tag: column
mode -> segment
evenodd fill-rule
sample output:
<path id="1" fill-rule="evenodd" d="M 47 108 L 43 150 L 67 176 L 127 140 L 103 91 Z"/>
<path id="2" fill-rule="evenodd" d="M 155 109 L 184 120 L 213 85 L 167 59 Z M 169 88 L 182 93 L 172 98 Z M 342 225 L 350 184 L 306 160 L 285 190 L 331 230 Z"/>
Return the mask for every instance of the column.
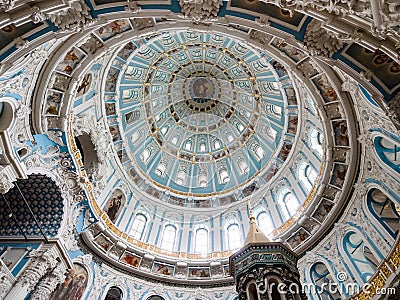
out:
<path id="1" fill-rule="evenodd" d="M 64 282 L 66 275 L 65 276 L 66 271 L 66 267 L 62 262 L 58 262 L 56 267 L 43 278 L 36 287 L 34 291 L 30 296 L 30 300 L 36 300 L 49 299 L 51 295 L 60 283 Z"/>
<path id="2" fill-rule="evenodd" d="M 33 250 L 30 254 L 30 260 L 29 264 L 24 272 L 19 277 L 17 281 L 11 290 L 3 300 L 8 300 L 23 299 L 27 296 L 29 292 L 33 290 L 36 285 L 47 272 L 49 268 L 54 268 L 57 261 L 56 259 L 57 257 L 55 253 L 52 249 L 47 249 L 43 250 Z"/>
<path id="3" fill-rule="evenodd" d="M 9 270 L 6 266 L 2 261 L 0 258 L 0 299 L 3 299 L 4 297 L 11 288 L 15 280 L 13 276 Z"/>

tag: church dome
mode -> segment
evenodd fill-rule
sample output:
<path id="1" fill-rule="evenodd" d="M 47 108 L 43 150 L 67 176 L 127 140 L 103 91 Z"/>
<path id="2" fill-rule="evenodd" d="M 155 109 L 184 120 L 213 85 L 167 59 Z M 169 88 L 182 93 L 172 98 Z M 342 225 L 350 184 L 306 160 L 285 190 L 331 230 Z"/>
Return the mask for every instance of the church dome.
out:
<path id="1" fill-rule="evenodd" d="M 160 290 L 167 288 L 171 299 L 201 299 L 202 288 L 211 290 L 208 299 L 235 299 L 233 276 L 229 272 L 229 258 L 246 243 L 257 249 L 259 239 L 282 244 L 284 250 L 299 256 L 298 267 L 302 282 L 317 281 L 326 274 L 345 269 L 353 281 L 366 282 L 375 274 L 387 274 L 379 265 L 396 245 L 399 205 L 399 156 L 398 107 L 400 86 L 399 47 L 398 5 L 392 1 L 318 2 L 299 4 L 292 2 L 229 0 L 195 0 L 122 1 L 98 0 L 34 1 L 28 5 L 23 1 L 0 1 L 0 192 L 13 202 L 26 205 L 19 193 L 24 193 L 32 210 L 23 208 L 18 212 L 0 206 L 0 229 L 5 237 L 14 236 L 19 244 L 43 234 L 46 243 L 58 242 L 62 254 L 89 281 L 102 286 L 101 279 L 114 274 L 113 294 L 136 290 L 130 296 L 146 300 L 161 296 Z M 360 250 L 370 259 L 359 264 L 358 257 L 342 259 L 346 253 Z M 0 259 L 6 256 L 8 244 L 0 244 Z M 37 240 L 25 247 L 42 249 Z M 94 258 L 87 267 L 85 254 Z M 179 294 L 178 288 L 191 290 Z M 102 293 L 94 291 L 94 299 Z"/>

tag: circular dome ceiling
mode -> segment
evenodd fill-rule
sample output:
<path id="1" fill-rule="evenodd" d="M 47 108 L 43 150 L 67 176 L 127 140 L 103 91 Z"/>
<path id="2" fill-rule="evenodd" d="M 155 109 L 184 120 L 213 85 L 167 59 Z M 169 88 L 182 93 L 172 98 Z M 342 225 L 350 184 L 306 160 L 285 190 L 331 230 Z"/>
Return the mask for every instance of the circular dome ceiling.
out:
<path id="1" fill-rule="evenodd" d="M 268 183 L 289 155 L 297 128 L 297 109 L 287 110 L 288 106 L 297 106 L 293 86 L 284 68 L 274 59 L 229 37 L 216 34 L 182 31 L 159 34 L 155 37 L 141 40 L 141 46 L 134 50 L 133 44 L 128 42 L 118 54 L 116 60 L 120 68 L 110 67 L 105 87 L 106 113 L 110 130 L 117 145 L 120 139 L 124 140 L 119 158 L 135 183 L 141 178 L 151 183 L 153 189 L 172 196 L 175 204 L 191 206 L 203 198 L 208 198 L 206 207 L 224 204 L 210 201 L 213 196 L 233 193 L 243 189 L 235 198 L 239 199 Z M 112 117 L 115 111 L 114 101 L 123 118 L 119 123 Z"/>

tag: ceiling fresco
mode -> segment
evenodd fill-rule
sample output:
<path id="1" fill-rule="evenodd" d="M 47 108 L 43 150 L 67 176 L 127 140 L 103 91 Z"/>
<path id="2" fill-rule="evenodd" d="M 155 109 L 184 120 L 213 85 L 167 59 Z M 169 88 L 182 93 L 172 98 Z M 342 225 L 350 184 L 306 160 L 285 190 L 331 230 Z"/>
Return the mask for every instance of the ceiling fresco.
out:
<path id="1" fill-rule="evenodd" d="M 397 12 L 387 5 L 388 16 L 382 18 L 382 23 L 374 26 L 370 3 L 358 1 L 355 7 L 336 2 L 334 11 L 324 0 L 302 6 L 295 1 L 276 4 L 271 1 L 201 1 L 205 6 L 200 9 L 199 2 L 178 0 L 140 1 L 78 0 L 48 8 L 46 1 L 37 1 L 38 7 L 25 7 L 23 1 L 16 1 L 13 7 L 0 6 L 7 13 L 0 15 L 0 110 L 1 116 L 11 113 L 15 117 L 7 144 L 14 159 L 29 176 L 34 185 L 53 191 L 53 183 L 42 178 L 37 172 L 48 173 L 61 177 L 68 207 L 64 207 L 56 190 L 48 208 L 58 212 L 50 217 L 44 207 L 44 194 L 35 194 L 46 234 L 56 236 L 59 228 L 67 228 L 62 236 L 70 254 L 75 255 L 83 249 L 120 270 L 148 279 L 180 285 L 227 286 L 233 284 L 228 268 L 228 257 L 237 250 L 248 228 L 251 205 L 258 216 L 264 217 L 264 230 L 271 240 L 280 241 L 296 253 L 303 254 L 336 230 L 334 222 L 343 215 L 351 197 L 359 196 L 354 183 L 373 176 L 372 172 L 386 174 L 399 173 L 397 139 L 392 121 L 397 118 L 399 88 L 398 25 L 391 25 L 388 18 Z M 208 231 L 206 250 L 199 251 L 194 241 L 198 230 Z M 2 208 L 4 234 L 17 234 L 17 229 Z M 379 170 L 371 156 L 375 155 L 387 166 Z M 236 244 L 230 241 L 228 228 L 235 228 Z M 59 218 L 67 211 L 69 217 L 62 223 Z M 340 20 L 328 17 L 333 10 Z M 365 143 L 376 149 L 367 153 Z M 387 183 L 394 190 L 397 180 Z M 36 229 L 32 228 L 30 234 L 37 235 Z M 29 193 L 28 183 L 23 191 Z"/>
<path id="2" fill-rule="evenodd" d="M 129 146 L 123 150 L 128 159 L 122 157 L 123 163 L 130 166 L 131 157 L 134 167 L 126 172 L 137 173 L 153 182 L 156 187 L 166 189 L 179 196 L 205 197 L 222 194 L 250 184 L 272 164 L 284 162 L 290 151 L 290 145 L 282 143 L 287 129 L 290 136 L 296 135 L 298 117 L 295 112 L 285 116 L 284 110 L 288 105 L 296 109 L 297 103 L 293 94 L 289 104 L 287 94 L 294 91 L 285 69 L 277 69 L 278 62 L 271 57 L 249 48 L 234 40 L 217 34 L 212 35 L 195 32 L 178 32 L 173 33 L 163 33 L 141 46 L 125 61 L 117 55 L 107 75 L 104 95 L 109 127 L 116 145 L 123 139 Z M 115 123 L 115 116 L 120 112 L 123 117 L 120 124 Z M 279 156 L 283 146 L 287 149 L 284 156 Z M 257 189 L 267 182 L 258 182 Z M 118 80 L 113 79 L 122 73 Z"/>

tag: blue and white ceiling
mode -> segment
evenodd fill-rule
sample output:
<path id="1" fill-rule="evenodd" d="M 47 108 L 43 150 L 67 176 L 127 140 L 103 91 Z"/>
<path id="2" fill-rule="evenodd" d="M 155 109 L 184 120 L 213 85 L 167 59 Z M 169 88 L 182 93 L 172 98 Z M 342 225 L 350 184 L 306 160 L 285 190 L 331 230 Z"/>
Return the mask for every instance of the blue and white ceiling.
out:
<path id="1" fill-rule="evenodd" d="M 161 33 L 154 38 L 131 42 L 119 52 L 108 72 L 104 95 L 108 123 L 117 149 L 122 145 L 126 157 L 121 158 L 127 172 L 138 174 L 156 186 L 179 196 L 190 197 L 207 197 L 230 192 L 249 185 L 272 165 L 281 165 L 287 156 L 277 157 L 283 147 L 291 148 L 283 142 L 286 136 L 294 137 L 296 133 L 297 110 L 287 111 L 287 106 L 298 107 L 295 100 L 287 101 L 288 95 L 293 96 L 293 87 L 287 73 L 276 67 L 278 62 L 268 55 L 226 36 L 215 34 L 185 31 Z M 126 50 L 128 46 L 136 49 L 126 58 Z M 254 189 L 266 184 L 267 180 L 259 180 Z M 292 119 L 293 126 L 288 129 L 287 121 Z M 116 119 L 117 113 L 122 118 Z"/>

